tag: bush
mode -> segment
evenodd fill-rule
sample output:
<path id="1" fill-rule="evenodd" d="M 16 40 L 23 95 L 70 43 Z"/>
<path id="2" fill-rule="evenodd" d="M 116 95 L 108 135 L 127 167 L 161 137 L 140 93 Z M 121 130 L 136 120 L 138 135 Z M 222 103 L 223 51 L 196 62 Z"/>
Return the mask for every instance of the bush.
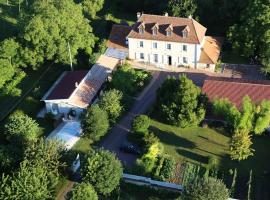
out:
<path id="1" fill-rule="evenodd" d="M 204 179 L 198 179 L 190 183 L 186 186 L 182 196 L 184 200 L 227 200 L 229 197 L 229 192 L 224 183 L 220 180 L 213 178 L 208 178 Z"/>
<path id="2" fill-rule="evenodd" d="M 123 66 L 119 66 L 115 72 L 113 73 L 113 77 L 111 82 L 110 84 L 111 88 L 113 88 L 121 91 L 124 95 L 133 96 L 141 90 L 150 79 L 152 75 L 148 72 L 140 70 L 136 70 L 133 68 L 128 64 L 124 64 Z"/>
<path id="3" fill-rule="evenodd" d="M 164 161 L 162 167 L 160 171 L 159 178 L 160 176 L 161 180 L 166 180 L 170 178 L 174 175 L 176 164 L 175 160 L 171 158 L 164 158 Z"/>
<path id="4" fill-rule="evenodd" d="M 109 128 L 109 123 L 108 116 L 107 112 L 103 110 L 97 105 L 92 105 L 92 106 L 88 108 L 86 115 L 83 117 L 82 124 L 83 133 L 88 137 L 94 141 L 99 141 L 101 137 L 105 135 L 107 132 Z"/>
<path id="5" fill-rule="evenodd" d="M 144 145 L 147 149 L 151 147 L 153 145 L 157 143 L 159 143 L 159 139 L 158 137 L 153 134 L 155 133 L 150 132 L 152 133 L 148 133 L 144 135 L 143 139 Z"/>
<path id="6" fill-rule="evenodd" d="M 150 118 L 148 116 L 144 115 L 140 115 L 135 117 L 132 124 L 132 128 L 133 132 L 138 133 L 147 133 L 148 131 L 148 129 L 150 125 Z"/>
<path id="7" fill-rule="evenodd" d="M 98 196 L 92 185 L 85 183 L 80 183 L 75 185 L 70 193 L 70 198 L 67 199 L 71 200 L 98 200 Z"/>

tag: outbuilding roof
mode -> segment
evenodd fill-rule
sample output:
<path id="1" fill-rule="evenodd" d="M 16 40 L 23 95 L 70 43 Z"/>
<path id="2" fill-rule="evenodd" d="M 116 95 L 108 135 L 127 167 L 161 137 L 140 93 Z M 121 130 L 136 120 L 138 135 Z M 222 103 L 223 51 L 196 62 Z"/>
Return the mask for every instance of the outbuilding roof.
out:
<path id="1" fill-rule="evenodd" d="M 210 77 L 204 81 L 204 86 L 203 84 L 202 92 L 206 94 L 208 97 L 210 101 L 212 101 L 217 98 L 218 99 L 225 98 L 229 100 L 235 105 L 239 108 L 241 108 L 242 100 L 246 95 L 249 96 L 254 103 L 259 103 L 263 100 L 270 100 L 270 81 L 264 80 L 251 80 L 236 78 L 226 78 L 214 77 Z"/>
<path id="2" fill-rule="evenodd" d="M 203 41 L 203 37 L 204 37 L 207 29 L 195 20 L 191 18 L 184 18 L 165 16 L 156 15 L 142 14 L 135 25 L 133 27 L 128 36 L 130 38 L 144 39 L 155 40 L 175 42 L 188 43 L 195 44 L 199 44 Z M 152 28 L 158 23 L 158 33 L 154 36 L 152 32 Z M 169 36 L 166 35 L 166 30 L 170 25 L 173 29 L 172 34 Z M 138 27 L 143 24 L 145 28 L 142 34 L 139 33 L 139 29 Z M 187 37 L 183 37 L 183 31 L 188 29 L 189 31 Z"/>

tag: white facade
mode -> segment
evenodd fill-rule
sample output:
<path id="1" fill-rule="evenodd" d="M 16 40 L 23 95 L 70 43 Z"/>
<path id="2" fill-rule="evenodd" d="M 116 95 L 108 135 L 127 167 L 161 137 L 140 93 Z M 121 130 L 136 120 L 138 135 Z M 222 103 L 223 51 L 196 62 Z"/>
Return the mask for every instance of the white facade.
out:
<path id="1" fill-rule="evenodd" d="M 199 44 L 192 44 L 172 42 L 152 40 L 138 39 L 132 38 L 128 38 L 129 59 L 135 60 L 148 63 L 154 64 L 160 67 L 173 66 L 188 66 L 193 68 L 197 68 L 201 52 L 201 47 L 203 44 L 203 40 L 201 45 Z"/>
<path id="2" fill-rule="evenodd" d="M 66 116 L 71 110 L 75 110 L 76 111 L 76 115 L 79 116 L 84 110 L 85 109 L 81 108 L 75 106 L 68 103 L 68 99 L 64 100 L 45 100 L 45 104 L 47 113 L 51 113 L 55 115 L 60 114 L 60 113 L 65 115 Z"/>

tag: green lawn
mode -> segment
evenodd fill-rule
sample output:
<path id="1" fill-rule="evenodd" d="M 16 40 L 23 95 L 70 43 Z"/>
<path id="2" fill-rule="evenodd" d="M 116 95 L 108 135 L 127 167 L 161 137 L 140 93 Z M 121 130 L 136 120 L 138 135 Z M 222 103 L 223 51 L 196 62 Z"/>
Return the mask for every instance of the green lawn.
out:
<path id="1" fill-rule="evenodd" d="M 181 161 L 185 160 L 190 162 L 204 165 L 207 164 L 208 158 L 211 155 L 216 157 L 220 161 L 221 167 L 230 168 L 239 168 L 241 172 L 246 173 L 251 169 L 253 169 L 255 173 L 262 175 L 265 171 L 269 171 L 270 167 L 270 153 L 269 155 L 270 140 L 269 136 L 259 136 L 252 138 L 253 143 L 252 147 L 255 151 L 254 155 L 246 160 L 239 162 L 235 161 L 231 161 L 228 155 L 229 151 L 230 136 L 223 131 L 214 129 L 197 127 L 187 128 L 183 129 L 173 126 L 164 124 L 154 120 L 151 120 L 151 129 L 160 140 L 164 146 L 165 153 L 166 153 L 174 157 L 176 160 Z"/>
<path id="2" fill-rule="evenodd" d="M 164 146 L 164 152 L 174 157 L 176 161 L 188 161 L 193 163 L 206 165 L 208 162 L 208 156 L 215 156 L 221 162 L 228 154 L 230 138 L 222 132 L 217 131 L 209 128 L 205 128 L 195 127 L 183 129 L 176 127 L 164 124 L 153 120 L 151 120 L 151 125 L 150 130 L 154 132 Z"/>

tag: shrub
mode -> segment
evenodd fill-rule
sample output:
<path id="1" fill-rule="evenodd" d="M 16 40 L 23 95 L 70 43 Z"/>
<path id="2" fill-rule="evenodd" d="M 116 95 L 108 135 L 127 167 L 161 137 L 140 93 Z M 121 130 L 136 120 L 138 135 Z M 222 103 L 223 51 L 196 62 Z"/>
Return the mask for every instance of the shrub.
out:
<path id="1" fill-rule="evenodd" d="M 103 110 L 97 105 L 92 105 L 92 106 L 88 108 L 86 115 L 83 117 L 82 124 L 83 133 L 87 136 L 94 141 L 98 141 L 100 138 L 106 134 L 109 128 L 109 122 L 107 113 Z"/>
<path id="2" fill-rule="evenodd" d="M 166 180 L 170 178 L 174 175 L 176 164 L 175 160 L 171 158 L 164 158 L 164 161 L 162 167 L 160 171 L 160 175 L 159 175 L 162 180 Z"/>
<path id="3" fill-rule="evenodd" d="M 149 148 L 153 145 L 157 143 L 159 143 L 159 139 L 158 137 L 153 134 L 155 133 L 150 132 L 152 133 L 149 133 L 145 134 L 143 138 L 144 146 L 147 148 Z"/>
<path id="4" fill-rule="evenodd" d="M 190 183 L 186 186 L 182 196 L 184 200 L 227 200 L 229 197 L 229 192 L 224 183 L 220 180 L 213 178 L 208 178 L 204 179 L 198 179 Z"/>
<path id="5" fill-rule="evenodd" d="M 148 131 L 148 129 L 150 125 L 150 118 L 148 116 L 144 115 L 140 115 L 135 117 L 132 124 L 132 128 L 133 132 L 138 133 L 147 133 Z"/>
<path id="6" fill-rule="evenodd" d="M 67 199 L 71 200 L 98 200 L 98 196 L 92 185 L 85 183 L 80 183 L 75 185 L 70 193 L 70 198 Z"/>

